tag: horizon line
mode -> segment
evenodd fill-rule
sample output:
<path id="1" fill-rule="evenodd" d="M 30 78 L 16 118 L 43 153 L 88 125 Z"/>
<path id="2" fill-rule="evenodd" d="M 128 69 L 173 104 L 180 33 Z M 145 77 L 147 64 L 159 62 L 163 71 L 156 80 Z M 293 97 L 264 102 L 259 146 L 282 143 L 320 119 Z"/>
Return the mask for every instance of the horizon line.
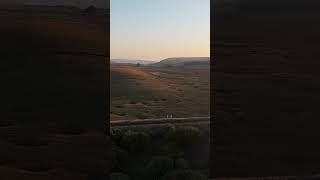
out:
<path id="1" fill-rule="evenodd" d="M 159 61 L 172 58 L 209 58 L 212 56 L 183 56 L 179 57 L 170 57 L 158 59 L 144 59 L 140 58 L 142 59 L 138 58 L 111 58 L 110 56 L 110 60 L 116 59 L 119 60 L 135 60 L 150 61 Z"/>

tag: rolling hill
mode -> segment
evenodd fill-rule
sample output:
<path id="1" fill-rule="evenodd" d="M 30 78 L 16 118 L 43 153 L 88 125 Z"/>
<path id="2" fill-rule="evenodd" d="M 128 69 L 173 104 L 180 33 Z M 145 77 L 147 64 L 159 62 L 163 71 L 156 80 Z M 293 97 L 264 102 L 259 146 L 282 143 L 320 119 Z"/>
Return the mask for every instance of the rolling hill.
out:
<path id="1" fill-rule="evenodd" d="M 209 77 L 210 73 L 208 69 L 191 69 L 187 71 L 179 67 L 173 67 L 169 68 L 165 67 L 145 66 L 137 67 L 137 66 L 117 64 L 112 64 L 110 67 L 110 88 L 111 120 L 141 119 L 150 118 L 160 118 L 164 117 L 168 114 L 172 114 L 176 117 L 207 116 L 209 111 L 209 96 L 210 91 L 209 82 L 210 78 Z"/>
<path id="2" fill-rule="evenodd" d="M 155 61 L 141 60 L 124 59 L 123 59 L 111 59 L 110 63 L 111 62 L 113 64 L 139 64 L 137 63 L 145 65 L 147 64 L 151 64 L 155 63 Z"/>
<path id="3" fill-rule="evenodd" d="M 177 58 L 168 58 L 161 61 L 157 63 L 152 64 L 152 66 L 159 67 L 187 67 L 192 68 L 205 67 L 209 67 L 210 65 L 210 58 L 208 57 L 181 57 Z"/>

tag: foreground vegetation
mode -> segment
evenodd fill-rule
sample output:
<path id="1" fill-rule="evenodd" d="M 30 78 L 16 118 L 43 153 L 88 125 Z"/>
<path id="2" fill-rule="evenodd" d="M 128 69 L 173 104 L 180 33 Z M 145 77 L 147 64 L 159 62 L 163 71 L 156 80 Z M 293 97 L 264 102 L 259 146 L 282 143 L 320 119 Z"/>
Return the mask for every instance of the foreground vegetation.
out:
<path id="1" fill-rule="evenodd" d="M 128 129 L 112 129 L 111 135 L 112 145 L 112 172 L 110 176 L 111 180 L 196 180 L 206 180 L 208 176 L 209 144 L 209 126 L 173 126 L 149 129 L 130 128 Z"/>

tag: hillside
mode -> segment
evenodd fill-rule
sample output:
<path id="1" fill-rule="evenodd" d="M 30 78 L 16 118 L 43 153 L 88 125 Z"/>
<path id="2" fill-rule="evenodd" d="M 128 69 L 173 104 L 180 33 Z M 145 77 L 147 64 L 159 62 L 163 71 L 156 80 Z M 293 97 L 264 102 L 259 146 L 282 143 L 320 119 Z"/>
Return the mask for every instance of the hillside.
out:
<path id="1" fill-rule="evenodd" d="M 138 63 L 142 65 L 151 64 L 155 63 L 155 61 L 141 60 L 124 59 L 111 59 L 110 63 L 111 62 L 113 64 L 138 64 Z"/>
<path id="2" fill-rule="evenodd" d="M 210 64 L 210 58 L 208 57 L 182 57 L 178 58 L 168 58 L 161 61 L 152 65 L 152 66 L 159 67 L 184 67 L 195 68 L 200 67 L 205 68 L 209 68 Z"/>
<path id="3" fill-rule="evenodd" d="M 111 120 L 139 119 L 164 117 L 168 114 L 172 114 L 176 117 L 203 116 L 207 116 L 209 112 L 209 70 L 203 69 L 193 69 L 187 72 L 182 68 L 167 68 L 147 66 L 140 67 L 125 65 L 113 64 L 110 68 L 110 85 Z"/>

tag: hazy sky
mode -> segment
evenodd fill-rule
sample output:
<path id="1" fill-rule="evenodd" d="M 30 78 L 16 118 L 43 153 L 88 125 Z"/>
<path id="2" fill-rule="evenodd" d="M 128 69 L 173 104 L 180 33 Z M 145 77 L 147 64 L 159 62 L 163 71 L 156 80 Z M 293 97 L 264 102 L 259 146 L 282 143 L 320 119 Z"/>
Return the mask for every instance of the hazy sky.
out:
<path id="1" fill-rule="evenodd" d="M 110 0 L 111 50 L 111 58 L 128 59 L 135 59 L 158 60 L 170 57 L 210 57 L 210 0 Z"/>

